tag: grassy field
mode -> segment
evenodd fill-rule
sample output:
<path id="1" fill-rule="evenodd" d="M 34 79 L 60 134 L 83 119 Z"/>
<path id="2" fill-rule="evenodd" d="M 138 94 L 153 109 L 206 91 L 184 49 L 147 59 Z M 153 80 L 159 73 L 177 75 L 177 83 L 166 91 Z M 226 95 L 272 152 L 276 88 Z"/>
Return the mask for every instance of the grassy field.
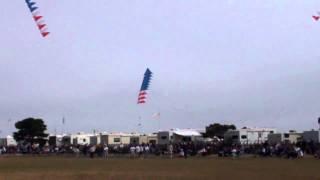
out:
<path id="1" fill-rule="evenodd" d="M 144 179 L 148 180 L 161 179 L 217 179 L 238 180 L 242 179 L 267 180 L 320 180 L 320 161 L 313 158 L 309 158 L 293 160 L 270 158 L 241 158 L 236 160 L 215 157 L 203 158 L 173 159 L 174 160 L 157 158 L 149 159 L 131 159 L 119 158 L 106 160 L 102 159 L 75 158 L 67 157 L 0 157 L 0 180 L 5 179 L 11 180 L 20 179 L 27 180 L 42 179 L 55 179 L 100 179 Z"/>

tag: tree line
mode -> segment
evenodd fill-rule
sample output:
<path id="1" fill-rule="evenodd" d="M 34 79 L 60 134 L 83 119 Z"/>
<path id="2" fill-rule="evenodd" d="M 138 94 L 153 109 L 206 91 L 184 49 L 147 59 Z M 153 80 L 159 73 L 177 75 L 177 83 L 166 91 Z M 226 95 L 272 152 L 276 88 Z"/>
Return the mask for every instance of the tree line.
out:
<path id="1" fill-rule="evenodd" d="M 16 141 L 20 144 L 40 144 L 38 145 L 43 146 L 46 144 L 48 135 L 46 132 L 47 130 L 47 126 L 44 121 L 43 119 L 30 117 L 22 120 L 15 123 L 15 127 L 17 131 L 13 133 L 13 136 Z M 231 129 L 231 130 L 235 130 L 236 126 L 232 124 L 231 125 L 215 123 L 207 126 L 206 126 L 204 135 L 202 136 L 212 138 L 214 137 L 223 138 L 225 132 Z"/>

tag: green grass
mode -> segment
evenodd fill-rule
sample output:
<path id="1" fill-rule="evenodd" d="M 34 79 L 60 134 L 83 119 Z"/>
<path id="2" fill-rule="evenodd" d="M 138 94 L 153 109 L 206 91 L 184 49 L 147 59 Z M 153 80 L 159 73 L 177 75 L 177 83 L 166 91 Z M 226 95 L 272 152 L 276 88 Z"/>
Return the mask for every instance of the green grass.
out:
<path id="1" fill-rule="evenodd" d="M 174 160 L 157 158 L 147 159 L 135 159 L 117 158 L 105 160 L 101 159 L 78 158 L 64 157 L 0 157 L 0 180 L 5 179 L 11 180 L 20 179 L 26 180 L 33 179 L 118 179 L 144 179 L 148 180 L 153 179 L 222 179 L 232 180 L 235 179 L 274 180 L 320 180 L 320 160 L 309 158 L 293 160 L 272 158 L 242 158 L 233 160 L 231 159 L 210 157 L 206 158 L 172 159 Z"/>

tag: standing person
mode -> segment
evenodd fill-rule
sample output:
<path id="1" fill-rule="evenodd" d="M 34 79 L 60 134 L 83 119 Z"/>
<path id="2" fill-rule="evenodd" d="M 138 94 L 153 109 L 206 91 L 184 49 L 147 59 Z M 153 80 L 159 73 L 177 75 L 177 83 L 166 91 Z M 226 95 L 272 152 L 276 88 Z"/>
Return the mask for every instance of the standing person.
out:
<path id="1" fill-rule="evenodd" d="M 184 158 L 187 159 L 188 155 L 188 149 L 187 144 L 183 144 L 183 146 Z"/>
<path id="2" fill-rule="evenodd" d="M 131 146 L 130 148 L 131 158 L 134 158 L 135 157 L 135 153 L 136 149 L 135 146 Z"/>
<path id="3" fill-rule="evenodd" d="M 108 153 L 108 149 L 109 149 L 107 145 L 106 144 L 103 150 L 104 150 L 104 158 L 107 159 L 108 159 L 108 155 L 109 157 Z"/>
<path id="4" fill-rule="evenodd" d="M 96 148 L 93 144 L 93 146 L 91 146 L 89 150 L 90 154 L 90 158 L 94 158 L 94 154 L 96 150 Z"/>
<path id="5" fill-rule="evenodd" d="M 148 144 L 144 146 L 144 149 L 145 157 L 147 157 L 150 151 L 149 145 Z"/>
<path id="6" fill-rule="evenodd" d="M 170 156 L 170 159 L 173 159 L 173 145 L 170 143 L 168 147 L 169 152 Z"/>
<path id="7" fill-rule="evenodd" d="M 87 144 L 86 143 L 83 147 L 82 151 L 84 156 L 88 156 L 87 155 L 89 148 Z"/>
<path id="8" fill-rule="evenodd" d="M 80 155 L 80 151 L 78 147 L 73 147 L 72 149 L 75 154 L 76 157 L 79 157 Z"/>
<path id="9" fill-rule="evenodd" d="M 299 147 L 295 147 L 295 151 L 297 155 L 297 157 L 302 158 L 303 158 L 304 155 L 302 149 Z"/>
<path id="10" fill-rule="evenodd" d="M 266 148 L 264 146 L 262 149 L 262 156 L 264 156 L 265 158 L 266 154 Z"/>
<path id="11" fill-rule="evenodd" d="M 140 155 L 141 151 L 140 146 L 138 145 L 135 147 L 136 153 L 138 156 L 139 158 L 141 154 Z"/>
<path id="12" fill-rule="evenodd" d="M 233 159 L 237 157 L 237 150 L 234 146 L 231 151 Z"/>
<path id="13" fill-rule="evenodd" d="M 124 152 L 124 146 L 125 148 L 124 144 L 120 143 L 119 148 L 120 153 L 123 154 Z"/>
<path id="14" fill-rule="evenodd" d="M 140 154 L 143 159 L 145 155 L 145 149 L 143 145 L 140 145 Z"/>
<path id="15" fill-rule="evenodd" d="M 183 148 L 180 148 L 179 156 L 182 157 L 186 156 L 184 155 L 184 151 Z"/>
<path id="16" fill-rule="evenodd" d="M 304 157 L 304 153 L 302 149 L 299 147 L 299 157 L 302 158 Z"/>

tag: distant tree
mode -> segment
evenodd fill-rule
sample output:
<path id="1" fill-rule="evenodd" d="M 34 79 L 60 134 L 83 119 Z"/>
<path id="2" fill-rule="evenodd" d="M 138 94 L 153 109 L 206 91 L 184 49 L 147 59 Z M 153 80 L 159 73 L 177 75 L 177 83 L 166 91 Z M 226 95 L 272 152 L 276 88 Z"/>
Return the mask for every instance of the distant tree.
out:
<path id="1" fill-rule="evenodd" d="M 206 131 L 205 136 L 208 137 L 212 137 L 216 136 L 220 138 L 223 138 L 226 131 L 227 131 L 231 129 L 231 130 L 235 130 L 236 128 L 236 126 L 234 125 L 228 125 L 216 123 L 212 124 L 210 124 L 210 125 L 206 127 Z"/>
<path id="2" fill-rule="evenodd" d="M 30 144 L 39 143 L 41 147 L 42 146 L 47 142 L 46 138 L 49 135 L 44 132 L 47 130 L 47 127 L 42 119 L 28 118 L 23 120 L 22 120 L 15 123 L 15 126 L 18 131 L 13 133 L 13 136 L 16 141 L 21 143 L 32 143 Z"/>

